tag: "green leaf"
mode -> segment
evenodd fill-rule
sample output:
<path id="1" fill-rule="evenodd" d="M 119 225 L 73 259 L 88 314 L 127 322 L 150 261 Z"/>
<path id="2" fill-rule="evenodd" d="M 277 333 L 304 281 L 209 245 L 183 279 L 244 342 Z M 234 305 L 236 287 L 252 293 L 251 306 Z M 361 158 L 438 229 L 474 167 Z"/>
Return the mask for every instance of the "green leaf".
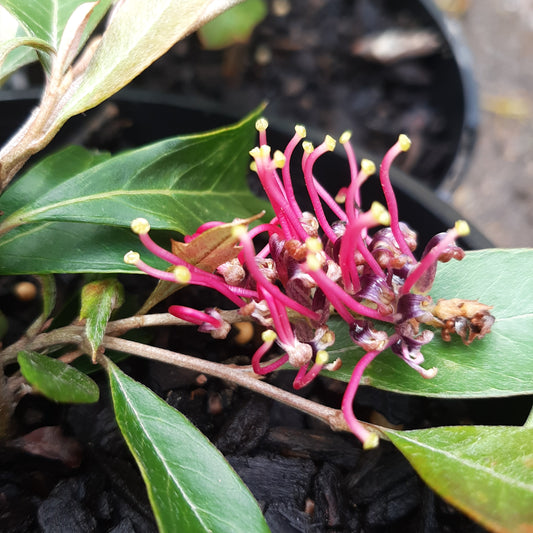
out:
<path id="1" fill-rule="evenodd" d="M 80 224 L 64 222 L 55 223 L 51 222 L 43 223 L 39 222 L 18 227 L 0 239 L 0 275 L 14 274 L 92 273 L 139 273 L 138 269 L 124 263 L 123 257 L 126 251 L 140 249 L 139 238 L 128 229 L 100 226 L 93 224 Z M 169 265 L 158 258 L 149 258 L 150 264 L 155 267 L 165 269 Z"/>
<path id="2" fill-rule="evenodd" d="M 431 296 L 436 301 L 440 298 L 453 298 L 476 299 L 495 308 L 491 311 L 496 318 L 491 333 L 481 340 L 476 340 L 469 346 L 465 346 L 459 338 L 444 343 L 437 331 L 434 340 L 422 348 L 426 361 L 425 368 L 438 367 L 438 374 L 432 379 L 424 379 L 390 351 L 385 352 L 377 357 L 365 372 L 362 383 L 394 392 L 427 396 L 457 398 L 492 397 L 533 394 L 533 366 L 531 362 L 533 351 L 533 300 L 530 296 L 533 292 L 533 277 L 525 274 L 533 270 L 533 249 L 502 250 L 491 249 L 466 253 L 464 260 L 439 265 Z M 328 375 L 343 381 L 348 381 L 356 363 L 364 353 L 352 343 L 346 323 L 334 317 L 330 324 L 336 335 L 336 343 L 330 352 L 330 358 L 341 357 L 343 362 L 341 369 Z"/>
<path id="3" fill-rule="evenodd" d="M 0 198 L 0 210 L 6 214 L 12 213 L 44 195 L 65 181 L 107 160 L 112 156 L 108 153 L 92 151 L 73 145 L 47 156 L 30 168 L 15 181 L 10 186 Z"/>
<path id="4" fill-rule="evenodd" d="M 14 16 L 25 29 L 27 34 L 42 40 L 55 50 L 57 49 L 67 22 L 70 16 L 78 6 L 87 2 L 83 0 L 42 0 L 36 1 L 0 0 L 1 4 Z M 78 48 L 79 50 L 112 4 L 112 0 L 100 0 L 93 12 Z M 41 59 L 50 71 L 51 59 L 47 56 L 42 54 Z"/>
<path id="5" fill-rule="evenodd" d="M 80 319 L 86 319 L 86 335 L 92 349 L 92 357 L 94 361 L 99 347 L 103 338 L 111 313 L 122 305 L 124 300 L 124 292 L 122 284 L 112 277 L 107 279 L 99 280 L 87 284 L 82 288 L 81 297 L 81 302 Z"/>
<path id="6" fill-rule="evenodd" d="M 267 204 L 253 195 L 246 186 L 246 171 L 249 160 L 248 149 L 252 147 L 255 134 L 254 123 L 262 107 L 237 124 L 208 133 L 176 137 L 118 155 L 81 173 L 38 196 L 31 202 L 6 218 L 0 226 L 0 234 L 20 225 L 40 221 L 63 221 L 86 222 L 126 227 L 137 217 L 144 216 L 154 228 L 171 229 L 184 234 L 193 233 L 199 225 L 209 220 L 231 221 L 234 217 L 245 217 L 260 212 Z M 9 208 L 0 199 L 0 208 L 9 214 Z"/>
<path id="7" fill-rule="evenodd" d="M 114 14 L 99 46 L 85 71 L 67 95 L 67 103 L 57 118 L 57 123 L 62 123 L 71 117 L 95 106 L 122 88 L 170 48 L 176 42 L 239 0 L 231 0 L 222 3 L 211 0 L 190 0 L 186 2 L 178 2 L 174 0 L 159 0 L 155 3 L 144 0 L 130 0 L 122 3 Z"/>
<path id="8" fill-rule="evenodd" d="M 34 49 L 24 46 L 13 49 L 2 61 L 0 58 L 0 86 L 14 72 L 23 66 L 37 60 L 37 55 Z M 16 39 L 23 39 L 28 38 L 26 31 L 20 25 L 17 19 L 10 14 L 7 10 L 0 5 L 0 41 L 1 39 L 0 49 L 4 47 L 8 47 L 7 42 Z"/>
<path id="9" fill-rule="evenodd" d="M 268 7 L 263 0 L 246 0 L 223 13 L 203 26 L 198 31 L 198 35 L 204 48 L 214 50 L 221 49 L 237 43 L 247 43 L 249 40 L 255 27 L 265 18 L 268 12 Z"/>
<path id="10" fill-rule="evenodd" d="M 29 47 L 38 50 L 44 51 L 48 53 L 52 53 L 53 51 L 45 41 L 39 39 L 26 37 L 16 37 L 0 44 L 0 65 L 3 65 L 4 61 L 9 54 L 15 50 L 20 47 Z"/>
<path id="11" fill-rule="evenodd" d="M 442 497 L 491 531 L 523 533 L 533 531 L 533 428 L 462 426 L 400 432 L 387 431 L 388 436 L 407 458 L 425 482 Z"/>
<path id="12" fill-rule="evenodd" d="M 18 355 L 18 362 L 20 366 L 21 373 L 34 389 L 48 398 L 57 402 L 68 403 L 93 403 L 99 400 L 99 388 L 93 380 L 81 372 L 59 360 L 34 352 L 20 351 Z"/>
<path id="13" fill-rule="evenodd" d="M 258 506 L 251 494 L 217 449 L 183 416 L 142 385 L 134 381 L 109 362 L 108 370 L 116 418 L 123 435 L 140 469 L 146 486 L 160 532 L 206 532 L 210 531 L 239 533 L 268 532 L 269 530 Z"/>

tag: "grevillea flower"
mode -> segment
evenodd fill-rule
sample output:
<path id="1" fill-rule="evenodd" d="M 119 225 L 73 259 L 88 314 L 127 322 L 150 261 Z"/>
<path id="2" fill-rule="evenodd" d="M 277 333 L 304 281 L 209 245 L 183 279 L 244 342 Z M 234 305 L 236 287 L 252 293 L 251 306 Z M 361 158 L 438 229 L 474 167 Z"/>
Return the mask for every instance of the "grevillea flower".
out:
<path id="1" fill-rule="evenodd" d="M 417 246 L 416 233 L 399 220 L 397 204 L 389 176 L 390 168 L 395 158 L 410 147 L 410 140 L 403 134 L 384 157 L 380 167 L 379 177 L 388 208 L 375 201 L 367 212 L 361 209 L 361 184 L 377 170 L 371 161 L 363 160 L 358 168 L 348 131 L 339 138 L 349 161 L 350 179 L 334 199 L 313 174 L 317 159 L 335 148 L 335 141 L 329 136 L 316 148 L 304 140 L 301 171 L 314 212 L 302 211 L 294 194 L 290 163 L 295 148 L 306 136 L 305 128 L 298 125 L 285 151 L 272 153 L 267 141 L 267 121 L 261 118 L 256 124 L 259 134 L 259 146 L 250 151 L 253 161 L 251 167 L 257 174 L 276 215 L 274 219 L 250 230 L 238 221 L 234 221 L 229 245 L 235 250 L 226 251 L 220 257 L 231 257 L 207 272 L 158 245 L 149 236 L 150 224 L 144 219 L 133 220 L 132 228 L 148 251 L 169 263 L 168 271 L 158 270 L 143 262 L 137 252 L 126 253 L 125 261 L 156 278 L 177 283 L 199 285 L 216 290 L 240 308 L 241 315 L 250 317 L 263 326 L 262 343 L 252 357 L 252 368 L 258 374 L 267 374 L 288 363 L 298 370 L 293 385 L 298 389 L 312 382 L 323 368 L 334 370 L 341 365 L 340 359 L 330 363 L 327 350 L 336 340 L 327 324 L 332 309 L 349 325 L 351 337 L 366 353 L 355 366 L 342 402 L 342 411 L 349 427 L 367 449 L 378 445 L 378 436 L 358 421 L 353 412 L 354 397 L 365 369 L 379 354 L 388 348 L 425 378 L 434 377 L 437 368 L 425 369 L 422 349 L 435 335 L 426 325 L 441 328 L 444 340 L 457 332 L 467 344 L 489 332 L 494 319 L 484 304 L 463 300 L 433 301 L 428 294 L 435 278 L 437 261 L 461 260 L 464 254 L 454 241 L 469 232 L 467 223 L 459 220 L 451 230 L 437 235 L 428 243 L 419 262 L 413 253 Z M 230 327 L 216 309 L 198 310 L 173 304 L 168 311 L 218 338 L 226 337 Z M 192 244 L 206 233 L 228 225 L 213 220 L 200 226 L 194 234 L 184 238 L 185 243 Z M 253 240 L 263 233 L 269 243 L 257 252 Z M 388 333 L 380 329 L 379 323 L 389 323 Z M 277 354 L 265 362 L 276 344 Z"/>

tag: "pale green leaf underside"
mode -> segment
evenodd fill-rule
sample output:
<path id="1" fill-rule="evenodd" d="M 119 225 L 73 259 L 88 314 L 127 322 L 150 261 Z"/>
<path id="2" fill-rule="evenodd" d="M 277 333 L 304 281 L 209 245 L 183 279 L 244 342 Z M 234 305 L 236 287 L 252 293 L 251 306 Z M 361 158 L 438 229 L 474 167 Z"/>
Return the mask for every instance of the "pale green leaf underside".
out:
<path id="1" fill-rule="evenodd" d="M 533 394 L 533 300 L 530 296 L 533 292 L 533 277 L 527 274 L 533 271 L 533 250 L 524 249 L 510 250 L 491 249 L 487 250 L 468 252 L 462 262 L 453 261 L 440 265 L 431 295 L 435 301 L 441 298 L 453 298 L 476 299 L 495 308 L 492 312 L 496 318 L 492 333 L 466 347 L 458 338 L 448 343 L 441 340 L 439 331 L 431 343 L 425 346 L 422 351 L 426 359 L 425 368 L 438 367 L 438 375 L 432 379 L 424 379 L 389 351 L 378 356 L 365 372 L 362 383 L 401 393 L 442 397 L 491 397 Z M 349 336 L 346 324 L 337 318 L 330 322 L 336 334 L 336 343 L 329 352 L 331 358 L 340 357 L 343 361 L 343 368 L 331 375 L 347 382 L 355 364 L 362 355 L 362 350 L 355 346 Z"/>

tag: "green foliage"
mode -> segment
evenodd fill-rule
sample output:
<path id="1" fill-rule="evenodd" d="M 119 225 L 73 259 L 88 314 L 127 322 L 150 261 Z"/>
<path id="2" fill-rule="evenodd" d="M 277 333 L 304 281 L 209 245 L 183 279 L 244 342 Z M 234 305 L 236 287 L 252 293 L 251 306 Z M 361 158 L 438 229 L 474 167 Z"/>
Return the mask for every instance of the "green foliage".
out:
<path id="1" fill-rule="evenodd" d="M 269 530 L 258 506 L 250 492 L 217 449 L 182 415 L 148 389 L 130 378 L 109 361 L 108 370 L 116 418 L 122 433 L 142 473 L 160 532 L 207 532 L 212 531 L 238 533 L 268 532 Z"/>
<path id="2" fill-rule="evenodd" d="M 59 360 L 34 352 L 20 351 L 17 358 L 22 374 L 35 390 L 53 401 L 64 403 L 93 403 L 99 400 L 99 388 L 93 380 L 81 372 Z"/>
<path id="3" fill-rule="evenodd" d="M 14 15 L 25 30 L 27 35 L 47 44 L 53 50 L 57 50 L 68 20 L 75 9 L 82 4 L 86 3 L 86 0 L 44 0 L 23 2 L 15 0 L 0 0 L 1 4 Z M 113 0 L 100 0 L 93 11 L 78 47 L 79 51 L 111 5 Z M 48 72 L 51 68 L 51 60 L 49 54 L 40 54 L 40 58 Z"/>
<path id="4" fill-rule="evenodd" d="M 86 320 L 86 335 L 92 349 L 92 357 L 94 362 L 99 347 L 102 341 L 111 313 L 122 305 L 124 301 L 124 293 L 123 286 L 115 278 L 108 278 L 96 281 L 89 283 L 83 287 L 81 294 L 81 301 L 80 320 Z"/>
<path id="5" fill-rule="evenodd" d="M 458 337 L 445 343 L 437 330 L 434 340 L 421 349 L 426 360 L 425 368 L 438 367 L 438 373 L 433 379 L 424 379 L 390 351 L 380 354 L 365 372 L 363 383 L 394 392 L 427 396 L 455 398 L 491 397 L 533 394 L 533 367 L 531 363 L 531 347 L 533 343 L 533 330 L 530 326 L 533 312 L 533 301 L 523 296 L 533 292 L 533 278 L 523 275 L 533 263 L 533 250 L 526 249 L 510 250 L 487 250 L 468 252 L 463 260 L 439 265 L 431 296 L 436 301 L 440 298 L 454 298 L 477 299 L 495 307 L 491 312 L 497 318 L 490 334 L 481 340 L 477 340 L 467 348 Z M 331 323 L 336 335 L 336 342 L 330 353 L 331 358 L 340 357 L 344 363 L 341 369 L 328 375 L 347 382 L 355 365 L 365 352 L 353 344 L 346 323 L 334 318 Z"/>
<path id="6" fill-rule="evenodd" d="M 254 29 L 266 16 L 268 12 L 268 8 L 264 0 L 245 0 L 245 1 L 224 12 L 214 19 L 203 26 L 198 31 L 198 35 L 204 48 L 214 50 L 225 48 L 238 43 L 245 43 L 249 40 Z"/>
<path id="7" fill-rule="evenodd" d="M 0 225 L 0 232 L 10 232 L 0 240 L 0 273 L 101 272 L 137 272 L 123 263 L 123 256 L 130 249 L 140 249 L 138 239 L 128 228 L 134 217 L 145 216 L 154 228 L 170 229 L 184 234 L 193 233 L 200 224 L 213 219 L 230 221 L 235 217 L 246 217 L 270 208 L 265 202 L 252 195 L 246 184 L 248 161 L 247 149 L 253 146 L 255 133 L 254 124 L 262 107 L 237 124 L 204 134 L 180 136 L 111 157 L 107 154 L 95 154 L 78 147 L 71 147 L 47 158 L 29 170 L 0 197 L 0 208 L 6 215 Z M 156 258 L 149 258 L 152 265 L 167 268 Z"/>
<path id="8" fill-rule="evenodd" d="M 155 3 L 144 0 L 131 0 L 122 3 L 113 17 L 91 62 L 80 78 L 78 84 L 69 91 L 68 101 L 57 117 L 58 124 L 62 124 L 69 118 L 97 105 L 118 91 L 169 49 L 173 44 L 219 13 L 211 11 L 218 6 L 210 0 L 189 0 L 186 4 L 172 0 L 159 0 Z M 229 7 L 236 2 L 230 1 L 223 8 Z"/>
<path id="9" fill-rule="evenodd" d="M 502 532 L 522 532 L 531 531 L 533 527 L 533 429 L 518 427 L 495 427 L 461 426 L 400 432 L 392 431 L 387 432 L 392 441 L 404 454 L 427 484 L 445 499 L 490 530 Z"/>

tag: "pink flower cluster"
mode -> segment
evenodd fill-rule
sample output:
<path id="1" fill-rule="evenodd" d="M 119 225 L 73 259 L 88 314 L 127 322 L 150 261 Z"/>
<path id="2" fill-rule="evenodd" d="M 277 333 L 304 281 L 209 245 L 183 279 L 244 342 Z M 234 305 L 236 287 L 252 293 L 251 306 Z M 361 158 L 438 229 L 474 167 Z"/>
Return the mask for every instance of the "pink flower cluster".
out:
<path id="1" fill-rule="evenodd" d="M 464 253 L 455 243 L 455 239 L 469 232 L 467 223 L 459 220 L 453 228 L 436 236 L 428 243 L 419 262 L 413 254 L 417 244 L 415 232 L 399 221 L 397 203 L 389 177 L 390 167 L 396 157 L 411 146 L 409 139 L 403 134 L 384 157 L 378 173 L 388 208 L 374 202 L 368 211 L 361 211 L 360 185 L 377 170 L 371 161 L 363 160 L 358 167 L 348 131 L 339 138 L 349 160 L 350 183 L 333 198 L 314 176 L 313 169 L 318 158 L 335 148 L 335 141 L 329 136 L 316 148 L 304 140 L 301 170 L 313 209 L 313 213 L 302 211 L 294 194 L 290 164 L 293 151 L 306 135 L 305 127 L 296 126 L 294 135 L 283 152 L 272 152 L 266 138 L 267 120 L 259 119 L 256 125 L 259 135 L 259 146 L 251 150 L 252 163 L 276 215 L 274 219 L 249 230 L 244 224 L 235 223 L 233 230 L 237 251 L 234 258 L 221 264 L 214 272 L 206 272 L 156 244 L 149 236 L 149 222 L 138 218 L 131 224 L 146 249 L 174 266 L 167 272 L 150 267 L 134 252 L 127 253 L 124 260 L 157 279 L 204 286 L 217 290 L 265 328 L 262 335 L 263 343 L 252 357 L 252 367 L 257 374 L 266 374 L 287 363 L 298 369 L 294 382 L 294 388 L 301 388 L 311 382 L 323 368 L 334 370 L 342 363 L 338 360 L 330 363 L 327 350 L 334 342 L 334 335 L 327 324 L 331 312 L 335 312 L 349 325 L 352 340 L 367 352 L 355 367 L 342 402 L 342 410 L 348 426 L 367 449 L 378 445 L 378 436 L 364 427 L 353 414 L 353 400 L 364 370 L 379 353 L 389 348 L 425 378 L 432 378 L 438 370 L 422 368 L 424 357 L 419 349 L 433 338 L 432 330 L 420 328 L 420 324 L 441 325 L 433 313 L 435 305 L 427 294 L 432 285 L 438 260 L 462 259 Z M 168 311 L 217 337 L 224 337 L 230 328 L 215 308 L 201 311 L 173 304 Z M 188 243 L 223 222 L 210 222 L 200 227 L 194 235 L 185 238 Z M 268 244 L 257 253 L 253 241 L 260 233 L 268 237 Z M 375 328 L 378 321 L 392 325 L 392 335 Z M 282 354 L 262 363 L 276 343 Z M 335 222 L 326 216 L 325 207 L 333 214 Z"/>

